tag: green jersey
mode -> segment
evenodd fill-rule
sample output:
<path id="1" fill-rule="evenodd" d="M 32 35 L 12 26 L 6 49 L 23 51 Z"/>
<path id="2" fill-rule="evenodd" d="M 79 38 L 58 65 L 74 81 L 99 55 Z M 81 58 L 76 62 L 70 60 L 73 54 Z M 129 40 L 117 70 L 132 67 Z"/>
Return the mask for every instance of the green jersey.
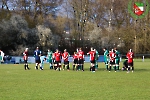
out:
<path id="1" fill-rule="evenodd" d="M 96 49 L 96 54 L 95 59 L 98 60 L 99 56 L 99 54 L 97 50 Z"/>
<path id="2" fill-rule="evenodd" d="M 47 52 L 48 58 L 48 59 L 52 59 L 53 53 L 54 52 L 51 51 Z"/>
<path id="3" fill-rule="evenodd" d="M 108 50 L 105 50 L 104 54 L 104 58 L 105 60 L 108 59 L 108 53 L 109 55 Z"/>
<path id="4" fill-rule="evenodd" d="M 116 59 L 118 59 L 119 61 L 120 57 L 120 52 L 116 50 Z"/>

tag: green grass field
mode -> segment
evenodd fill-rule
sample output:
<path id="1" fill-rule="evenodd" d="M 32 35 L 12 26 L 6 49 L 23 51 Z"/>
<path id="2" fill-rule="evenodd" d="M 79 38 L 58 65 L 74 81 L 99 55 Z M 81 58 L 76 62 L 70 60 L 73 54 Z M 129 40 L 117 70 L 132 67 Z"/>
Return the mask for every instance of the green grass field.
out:
<path id="1" fill-rule="evenodd" d="M 44 69 L 43 71 L 34 69 L 35 64 L 30 64 L 30 66 L 31 70 L 24 70 L 22 64 L 15 65 L 11 64 L 1 64 L 0 67 L 0 100 L 150 100 L 150 95 L 149 97 L 150 89 L 150 60 L 146 59 L 144 63 L 142 60 L 135 60 L 135 69 L 134 73 L 128 73 L 128 74 L 124 71 L 120 71 L 115 73 L 114 71 L 108 72 L 109 71 L 104 71 L 104 63 L 99 63 L 99 69 L 97 72 L 93 73 L 89 71 L 89 68 L 90 64 L 88 63 L 85 64 L 85 68 L 86 70 L 84 72 L 80 71 L 59 71 L 49 70 L 49 65 L 47 64 L 44 65 Z M 121 66 L 122 68 L 122 64 L 121 62 Z M 71 67 L 72 69 L 72 65 L 71 63 Z"/>

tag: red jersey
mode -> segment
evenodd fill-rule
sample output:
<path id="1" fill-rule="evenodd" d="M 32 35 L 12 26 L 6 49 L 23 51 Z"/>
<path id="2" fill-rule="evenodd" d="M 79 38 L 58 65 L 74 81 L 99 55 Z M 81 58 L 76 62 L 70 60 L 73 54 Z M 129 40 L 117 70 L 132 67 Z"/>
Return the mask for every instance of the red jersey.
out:
<path id="1" fill-rule="evenodd" d="M 26 51 L 25 50 L 23 54 L 24 56 L 23 55 L 24 60 L 28 60 L 28 52 Z"/>
<path id="2" fill-rule="evenodd" d="M 109 53 L 110 61 L 115 61 L 116 55 L 114 52 L 111 52 Z"/>
<path id="3" fill-rule="evenodd" d="M 127 56 L 128 60 L 128 63 L 132 63 L 133 61 L 134 53 L 132 52 L 128 52 L 126 56 Z"/>
<path id="4" fill-rule="evenodd" d="M 61 61 L 61 53 L 59 52 L 55 52 L 53 55 L 53 57 L 55 60 L 56 61 Z"/>
<path id="5" fill-rule="evenodd" d="M 68 52 L 64 52 L 62 55 L 62 57 L 64 61 L 68 61 L 69 53 Z"/>
<path id="6" fill-rule="evenodd" d="M 73 59 L 78 59 L 78 54 L 74 54 L 73 57 Z"/>
<path id="7" fill-rule="evenodd" d="M 95 60 L 95 58 L 96 52 L 94 51 L 89 51 L 88 54 L 90 54 L 90 60 L 93 60 L 91 61 Z"/>
<path id="8" fill-rule="evenodd" d="M 84 52 L 83 51 L 79 51 L 78 54 L 78 58 L 80 59 L 84 59 Z"/>

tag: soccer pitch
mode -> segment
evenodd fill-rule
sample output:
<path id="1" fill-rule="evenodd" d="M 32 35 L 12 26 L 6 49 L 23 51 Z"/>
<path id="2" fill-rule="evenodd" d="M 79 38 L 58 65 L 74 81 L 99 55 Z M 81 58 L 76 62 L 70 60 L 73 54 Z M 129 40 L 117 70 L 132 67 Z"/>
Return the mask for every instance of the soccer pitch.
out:
<path id="1" fill-rule="evenodd" d="M 73 70 L 67 71 L 68 70 L 62 71 L 57 71 L 51 70 L 50 71 L 48 63 L 44 65 L 44 69 L 43 71 L 34 69 L 35 65 L 36 64 L 31 64 L 28 66 L 32 69 L 30 70 L 24 70 L 23 64 L 14 65 L 12 64 L 1 64 L 0 67 L 0 100 L 150 100 L 150 95 L 149 97 L 150 89 L 149 85 L 150 83 L 150 60 L 148 59 L 144 61 L 146 62 L 142 62 L 142 60 L 135 60 L 135 69 L 134 73 L 129 72 L 127 75 L 126 71 L 119 71 L 115 73 L 113 69 L 111 72 L 105 71 L 105 67 L 104 63 L 99 63 L 99 70 L 94 73 L 90 72 L 89 69 L 90 63 L 85 63 L 85 70 L 84 72 L 80 71 L 71 71 Z M 121 67 L 122 67 L 122 62 L 120 63 Z M 71 70 L 72 68 L 72 64 L 70 64 L 71 66 Z"/>

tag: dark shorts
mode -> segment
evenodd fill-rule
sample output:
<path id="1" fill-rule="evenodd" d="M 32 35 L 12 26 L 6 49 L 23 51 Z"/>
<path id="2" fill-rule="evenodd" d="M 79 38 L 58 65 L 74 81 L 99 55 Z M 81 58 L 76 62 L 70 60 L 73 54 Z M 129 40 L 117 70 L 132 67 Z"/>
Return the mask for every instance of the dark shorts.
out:
<path id="1" fill-rule="evenodd" d="M 74 59 L 74 64 L 78 64 L 78 59 Z"/>
<path id="2" fill-rule="evenodd" d="M 35 63 L 41 63 L 41 60 L 39 59 L 35 61 L 37 62 Z"/>
<path id="3" fill-rule="evenodd" d="M 114 61 L 110 61 L 110 64 L 113 65 L 115 64 L 115 59 Z"/>
<path id="4" fill-rule="evenodd" d="M 96 61 L 94 60 L 89 61 L 93 64 L 95 64 Z"/>
<path id="5" fill-rule="evenodd" d="M 64 61 L 64 64 L 69 64 L 69 61 Z"/>
<path id="6" fill-rule="evenodd" d="M 27 60 L 24 60 L 24 63 L 27 63 Z"/>
<path id="7" fill-rule="evenodd" d="M 84 60 L 83 59 L 79 59 L 78 62 L 78 64 L 83 64 Z"/>
<path id="8" fill-rule="evenodd" d="M 128 61 L 128 66 L 133 66 L 133 62 L 129 63 Z"/>
<path id="9" fill-rule="evenodd" d="M 55 61 L 54 65 L 55 64 L 60 64 L 62 62 L 60 61 Z"/>

